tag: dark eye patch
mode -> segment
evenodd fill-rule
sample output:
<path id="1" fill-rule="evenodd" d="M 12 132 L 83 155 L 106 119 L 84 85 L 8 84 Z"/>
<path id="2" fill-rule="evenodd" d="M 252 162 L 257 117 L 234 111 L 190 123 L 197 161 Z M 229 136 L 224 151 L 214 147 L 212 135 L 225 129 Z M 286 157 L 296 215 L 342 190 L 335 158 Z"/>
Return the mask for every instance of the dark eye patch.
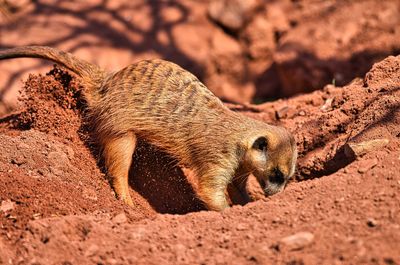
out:
<path id="1" fill-rule="evenodd" d="M 253 144 L 253 148 L 258 150 L 261 151 L 265 152 L 266 151 L 268 146 L 267 139 L 264 137 L 260 137 L 258 138 L 257 138 Z"/>

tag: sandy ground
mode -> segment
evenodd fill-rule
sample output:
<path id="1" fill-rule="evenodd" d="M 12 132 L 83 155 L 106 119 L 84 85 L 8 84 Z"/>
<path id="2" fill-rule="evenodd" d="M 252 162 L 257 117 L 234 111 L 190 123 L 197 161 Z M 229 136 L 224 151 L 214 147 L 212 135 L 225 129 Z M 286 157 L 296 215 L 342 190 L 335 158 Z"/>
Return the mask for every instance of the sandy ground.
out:
<path id="1" fill-rule="evenodd" d="M 233 264 L 391 264 L 400 264 L 400 198 L 400 175 L 397 170 L 400 159 L 400 57 L 388 56 L 397 52 L 399 2 L 392 1 L 321 1 L 307 9 L 302 1 L 267 2 L 242 7 L 242 19 L 226 19 L 221 13 L 216 19 L 209 10 L 219 8 L 207 2 L 187 1 L 153 5 L 138 1 L 133 4 L 97 3 L 93 0 L 79 6 L 62 0 L 55 6 L 50 0 L 29 4 L 22 1 L 10 19 L 1 23 L 1 47 L 36 43 L 60 47 L 107 68 L 117 68 L 142 58 L 161 57 L 175 61 L 197 74 L 217 95 L 231 102 L 226 104 L 233 110 L 266 122 L 286 126 L 295 136 L 299 150 L 298 167 L 295 178 L 282 193 L 265 198 L 253 180 L 248 184 L 254 201 L 244 206 L 236 205 L 220 213 L 206 211 L 196 196 L 196 180 L 188 170 L 173 166 L 171 157 L 142 141 L 131 169 L 130 191 L 134 201 L 134 208 L 117 201 L 104 173 L 96 145 L 91 139 L 85 121 L 85 107 L 79 96 L 79 79 L 56 67 L 51 70 L 39 61 L 9 61 L 0 63 L 3 87 L 3 117 L 0 122 L 0 264 Z M 295 94 L 313 90 L 317 91 L 257 105 L 242 102 Z M 272 44 L 266 42 L 266 35 L 258 38 L 257 27 L 272 29 Z M 22 88 L 23 94 L 18 108 L 15 104 L 16 94 L 14 86 Z M 169 44 L 152 40 L 161 33 Z M 45 68 L 46 75 L 26 75 Z M 238 73 L 250 73 L 244 82 Z M 305 31 L 312 35 L 309 39 L 301 38 Z M 17 80 L 23 76 L 27 79 L 23 85 Z M 143 10 L 132 16 L 131 10 Z M 244 57 L 232 57 L 237 52 Z M 23 28 L 28 23 L 33 27 Z"/>

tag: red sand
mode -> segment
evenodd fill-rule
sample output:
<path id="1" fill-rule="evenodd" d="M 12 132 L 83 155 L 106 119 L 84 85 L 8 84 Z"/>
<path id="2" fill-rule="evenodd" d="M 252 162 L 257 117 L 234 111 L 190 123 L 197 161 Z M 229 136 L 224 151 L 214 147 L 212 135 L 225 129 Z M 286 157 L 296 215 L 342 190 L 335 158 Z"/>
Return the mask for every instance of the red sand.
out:
<path id="1" fill-rule="evenodd" d="M 299 161 L 296 177 L 282 193 L 266 198 L 259 191 L 254 181 L 249 184 L 252 196 L 258 200 L 243 206 L 236 205 L 221 213 L 205 211 L 201 203 L 195 196 L 196 182 L 188 170 L 174 167 L 169 156 L 145 143 L 141 143 L 132 168 L 131 191 L 135 207 L 129 207 L 117 200 L 102 170 L 101 161 L 82 118 L 85 109 L 84 102 L 79 101 L 80 81 L 56 67 L 47 76 L 31 75 L 25 84 L 21 108 L 0 121 L 0 264 L 317 264 L 400 264 L 400 176 L 398 169 L 400 158 L 400 56 L 391 56 L 376 64 L 369 70 L 372 57 L 367 56 L 362 60 L 347 60 L 340 47 L 356 47 L 345 51 L 350 55 L 361 49 L 385 43 L 379 55 L 384 57 L 392 51 L 391 38 L 400 32 L 392 26 L 397 21 L 390 4 L 380 5 L 378 1 L 365 1 L 368 8 L 356 2 L 322 2 L 308 9 L 298 7 L 303 1 L 283 2 L 266 4 L 267 11 L 255 8 L 256 12 L 277 12 L 288 9 L 291 29 L 285 28 L 285 23 L 275 17 L 273 28 L 285 32 L 272 49 L 279 54 L 290 52 L 279 48 L 307 28 L 313 28 L 316 42 L 303 44 L 316 56 L 327 42 L 317 32 L 333 31 L 330 24 L 365 17 L 362 27 L 373 27 L 368 33 L 374 41 L 360 45 L 363 35 L 358 30 L 350 31 L 352 38 L 336 42 L 333 57 L 342 58 L 341 64 L 331 63 L 348 71 L 341 82 L 350 81 L 354 76 L 349 69 L 360 66 L 359 78 L 342 87 L 328 85 L 315 92 L 259 105 L 227 104 L 234 110 L 264 121 L 285 126 L 294 133 L 299 147 Z M 290 73 L 295 65 L 311 67 L 310 72 L 296 71 L 298 80 L 319 80 L 316 85 L 326 84 L 316 74 L 331 61 L 311 60 L 310 56 L 298 57 L 302 63 L 283 64 L 285 56 L 275 58 L 275 67 L 286 67 L 279 70 L 280 83 L 284 69 Z M 182 23 L 188 35 L 177 42 L 185 47 L 190 39 L 190 28 L 199 25 L 217 30 L 215 25 L 200 16 L 207 5 L 194 1 L 187 4 L 194 14 L 192 24 Z M 387 139 L 388 145 L 375 148 L 358 157 L 350 156 L 345 144 L 359 143 L 376 139 Z M 222 79 L 208 79 L 210 88 L 220 80 L 231 82 L 232 73 L 228 66 L 230 57 L 226 55 L 226 61 L 212 62 L 206 67 L 222 67 Z M 261 66 L 270 59 L 260 48 L 249 45 L 255 54 L 264 58 L 260 61 L 245 56 L 253 66 Z M 38 11 L 29 11 L 33 21 L 44 14 L 47 5 L 40 2 Z M 244 31 L 218 37 L 242 41 L 247 38 Z M 330 14 L 327 22 L 316 14 L 325 10 Z M 353 18 L 340 11 L 345 5 L 352 10 Z M 265 85 L 270 84 L 267 77 L 277 69 L 257 81 Z M 74 8 L 63 1 L 58 8 Z M 377 17 L 366 11 L 380 9 Z M 16 22 L 14 30 L 19 33 L 20 22 Z M 165 16 L 174 19 L 175 10 Z M 198 44 L 207 48 L 210 43 L 206 42 Z M 47 16 L 56 16 L 60 10 Z"/>

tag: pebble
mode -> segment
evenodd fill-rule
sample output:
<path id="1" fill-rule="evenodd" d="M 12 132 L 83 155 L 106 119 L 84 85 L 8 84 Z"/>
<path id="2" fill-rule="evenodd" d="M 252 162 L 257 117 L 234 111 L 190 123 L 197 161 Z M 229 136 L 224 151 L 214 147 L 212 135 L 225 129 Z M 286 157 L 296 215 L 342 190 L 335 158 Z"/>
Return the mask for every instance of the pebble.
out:
<path id="1" fill-rule="evenodd" d="M 116 224 L 121 224 L 127 222 L 127 218 L 125 214 L 126 213 L 121 213 L 117 215 L 112 219 L 112 222 Z"/>
<path id="2" fill-rule="evenodd" d="M 37 220 L 40 219 L 40 218 L 42 214 L 40 213 L 36 213 L 32 215 L 33 219 Z"/>
<path id="3" fill-rule="evenodd" d="M 301 232 L 294 234 L 281 239 L 279 243 L 279 249 L 298 250 L 300 250 L 309 245 L 314 241 L 314 236 L 312 233 L 308 232 Z"/>
<path id="4" fill-rule="evenodd" d="M 280 119 L 288 117 L 287 116 L 287 112 L 288 114 L 289 107 L 285 106 L 283 107 L 278 110 L 276 110 L 275 114 L 277 119 Z"/>
<path id="5" fill-rule="evenodd" d="M 333 98 L 328 98 L 320 108 L 321 111 L 324 112 L 328 112 L 328 111 L 332 110 L 332 106 Z"/>
<path id="6" fill-rule="evenodd" d="M 370 227 L 376 227 L 377 225 L 377 221 L 374 219 L 373 218 L 369 218 L 367 221 L 367 225 Z"/>
<path id="7" fill-rule="evenodd" d="M 8 199 L 9 200 L 3 200 L 1 203 L 0 207 L 0 211 L 6 212 L 14 209 L 15 203 Z"/>
<path id="8" fill-rule="evenodd" d="M 371 152 L 384 147 L 389 143 L 389 140 L 384 138 L 380 138 L 382 139 L 376 139 L 365 141 L 358 143 L 349 143 L 344 146 L 344 151 L 345 155 L 349 158 L 356 158 L 362 156 L 367 153 Z"/>
<path id="9" fill-rule="evenodd" d="M 87 199 L 94 200 L 92 201 L 97 201 L 98 199 L 96 191 L 95 191 L 92 189 L 87 188 L 83 188 L 82 192 L 82 196 Z"/>
<path id="10" fill-rule="evenodd" d="M 242 28 L 244 25 L 247 17 L 259 4 L 257 0 L 249 0 L 245 1 L 239 0 L 230 0 L 228 1 L 212 1 L 209 6 L 208 13 L 211 19 L 219 23 L 225 27 L 231 30 L 236 31 Z"/>
<path id="11" fill-rule="evenodd" d="M 89 257 L 93 256 L 97 254 L 99 250 L 99 247 L 97 245 L 93 244 L 89 246 L 87 250 L 86 250 L 84 255 L 87 257 Z"/>
<path id="12" fill-rule="evenodd" d="M 19 166 L 26 163 L 27 161 L 27 160 L 24 156 L 20 155 L 19 156 L 12 158 L 11 161 L 12 164 L 15 164 Z"/>
<path id="13" fill-rule="evenodd" d="M 375 158 L 373 159 L 369 159 L 361 161 L 360 162 L 358 165 L 358 172 L 362 174 L 363 173 L 365 173 L 374 167 L 378 164 L 378 160 Z"/>
<path id="14" fill-rule="evenodd" d="M 244 223 L 241 223 L 237 224 L 236 228 L 238 231 L 242 231 L 247 229 L 249 227 Z"/>

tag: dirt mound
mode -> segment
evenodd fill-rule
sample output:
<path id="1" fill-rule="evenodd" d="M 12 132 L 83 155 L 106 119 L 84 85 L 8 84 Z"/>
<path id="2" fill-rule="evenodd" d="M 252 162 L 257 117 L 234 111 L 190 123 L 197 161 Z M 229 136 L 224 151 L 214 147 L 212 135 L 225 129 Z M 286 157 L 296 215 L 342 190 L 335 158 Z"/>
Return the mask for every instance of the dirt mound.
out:
<path id="1" fill-rule="evenodd" d="M 196 182 L 187 170 L 174 167 L 170 157 L 145 143 L 141 143 L 131 170 L 131 193 L 135 205 L 132 209 L 117 201 L 101 169 L 96 150 L 81 120 L 84 104 L 78 101 L 80 88 L 78 81 L 62 70 L 55 68 L 46 76 L 31 76 L 25 86 L 24 105 L 21 112 L 2 120 L 0 141 L 0 221 L 2 228 L 0 236 L 0 257 L 1 262 L 43 264 L 53 263 L 74 264 L 127 264 L 131 263 L 156 264 L 229 264 L 232 260 L 244 264 L 282 263 L 289 264 L 345 263 L 399 264 L 398 247 L 400 243 L 399 203 L 400 179 L 396 167 L 400 158 L 400 90 L 400 57 L 389 57 L 374 66 L 363 79 L 358 79 L 344 87 L 326 86 L 323 90 L 286 100 L 282 100 L 257 106 L 228 105 L 234 110 L 267 122 L 284 125 L 295 134 L 300 154 L 297 177 L 282 193 L 242 206 L 235 206 L 221 213 L 201 211 L 202 206 L 195 196 Z M 255 197 L 261 197 L 252 182 L 250 188 Z M 185 215 L 160 214 L 193 212 Z M 370 140 L 383 140 L 376 143 L 371 145 Z"/>

